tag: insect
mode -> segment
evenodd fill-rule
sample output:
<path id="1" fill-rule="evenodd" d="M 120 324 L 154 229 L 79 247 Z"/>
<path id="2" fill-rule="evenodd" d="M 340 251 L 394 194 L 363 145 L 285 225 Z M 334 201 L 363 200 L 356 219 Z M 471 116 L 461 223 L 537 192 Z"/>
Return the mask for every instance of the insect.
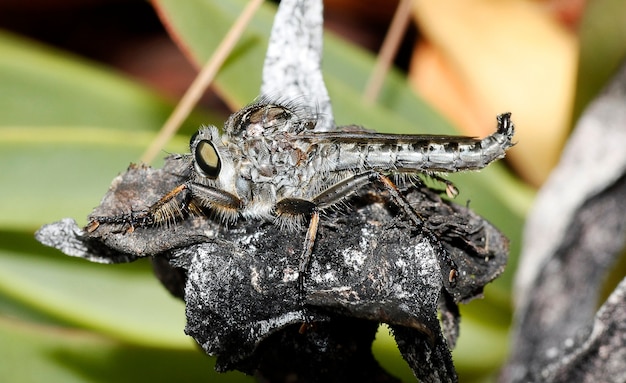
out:
<path id="1" fill-rule="evenodd" d="M 131 231 L 138 227 L 175 223 L 189 215 L 209 212 L 227 224 L 242 219 L 252 219 L 272 222 L 287 230 L 307 227 L 300 260 L 298 279 L 301 287 L 313 251 L 320 220 L 320 214 L 344 203 L 357 192 L 372 185 L 382 188 L 415 225 L 417 229 L 423 229 L 423 220 L 404 196 L 394 180 L 414 179 L 420 174 L 427 174 L 445 183 L 449 194 L 458 193 L 453 185 L 436 174 L 441 173 L 480 169 L 497 159 L 504 157 L 506 150 L 513 145 L 514 126 L 508 113 L 497 116 L 497 132 L 482 139 L 458 136 L 384 134 L 369 132 L 355 126 L 344 127 L 332 132 L 315 131 L 316 118 L 314 114 L 292 103 L 273 102 L 265 97 L 228 117 L 222 135 L 216 127 L 204 127 L 192 136 L 190 143 L 190 154 L 180 155 L 180 159 L 188 162 L 190 177 L 169 192 L 145 210 L 111 217 L 92 217 L 86 231 L 92 232 L 102 224 L 124 224 Z M 449 279 L 452 284 L 457 277 L 458 271 L 453 267 Z"/>

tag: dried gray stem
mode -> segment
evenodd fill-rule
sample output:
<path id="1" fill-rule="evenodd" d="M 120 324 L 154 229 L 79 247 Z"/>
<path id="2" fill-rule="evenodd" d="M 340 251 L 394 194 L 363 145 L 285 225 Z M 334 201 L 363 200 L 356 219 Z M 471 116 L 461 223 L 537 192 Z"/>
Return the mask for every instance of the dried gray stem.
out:
<path id="1" fill-rule="evenodd" d="M 502 375 L 501 382 L 563 382 L 567 381 L 610 382 L 626 382 L 626 332 L 623 318 L 626 314 L 625 285 L 621 283 L 596 315 L 601 284 L 621 253 L 625 245 L 626 223 L 626 153 L 623 146 L 626 141 L 626 64 L 608 87 L 586 111 L 577 126 L 559 164 L 539 195 L 534 209 L 528 220 L 521 267 L 518 272 L 522 278 L 519 286 L 521 298 L 516 311 L 516 325 L 512 356 Z"/>
<path id="2" fill-rule="evenodd" d="M 333 130 L 335 126 L 331 103 L 324 83 L 321 69 L 323 38 L 323 2 L 319 0 L 286 0 L 281 2 L 275 18 L 263 69 L 263 81 L 260 94 L 276 99 L 277 97 L 290 101 L 297 100 L 299 104 L 306 105 L 313 110 L 318 111 L 318 119 L 315 130 L 320 131 Z"/>

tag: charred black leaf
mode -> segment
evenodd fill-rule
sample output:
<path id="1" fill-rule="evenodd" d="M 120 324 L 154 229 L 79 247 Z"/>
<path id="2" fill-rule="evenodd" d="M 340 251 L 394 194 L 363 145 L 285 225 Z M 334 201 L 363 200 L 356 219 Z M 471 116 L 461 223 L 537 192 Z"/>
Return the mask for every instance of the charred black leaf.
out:
<path id="1" fill-rule="evenodd" d="M 132 228 L 126 224 L 103 224 L 91 232 L 79 229 L 73 221 L 65 220 L 45 226 L 36 235 L 41 242 L 58 248 L 70 255 L 107 263 L 127 262 L 146 257 L 151 257 L 158 277 L 175 296 L 185 299 L 187 310 L 187 331 L 209 354 L 218 356 L 218 370 L 236 369 L 249 373 L 265 374 L 292 373 L 304 378 L 339 381 L 346 376 L 390 377 L 373 363 L 370 348 L 377 324 L 381 322 L 389 324 L 405 358 L 422 381 L 456 381 L 449 349 L 457 337 L 458 315 L 456 303 L 479 296 L 484 285 L 500 274 L 506 262 L 507 241 L 495 228 L 466 208 L 445 201 L 426 187 L 407 190 L 406 197 L 423 215 L 431 230 L 459 268 L 455 285 L 449 282 L 450 268 L 432 244 L 374 190 L 354 198 L 351 204 L 353 211 L 326 215 L 322 221 L 310 269 L 305 280 L 305 300 L 303 305 L 298 303 L 297 276 L 303 233 L 288 233 L 278 226 L 257 221 L 241 221 L 229 227 L 209 217 L 191 216 L 174 224 Z M 162 169 L 132 166 L 115 180 L 93 215 L 133 214 L 129 206 L 138 211 L 151 204 L 185 177 L 188 169 L 182 156 L 170 156 Z M 296 356 L 306 357 L 307 363 L 281 363 Z M 438 308 L 442 309 L 444 320 L 443 332 L 437 317 Z M 344 328 L 359 329 L 348 333 Z"/>

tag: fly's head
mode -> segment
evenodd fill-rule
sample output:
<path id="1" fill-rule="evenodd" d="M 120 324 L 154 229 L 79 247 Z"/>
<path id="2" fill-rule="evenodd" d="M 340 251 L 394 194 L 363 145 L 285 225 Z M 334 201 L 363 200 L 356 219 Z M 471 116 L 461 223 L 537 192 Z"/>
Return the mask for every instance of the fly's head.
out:
<path id="1" fill-rule="evenodd" d="M 301 197 L 302 182 L 310 179 L 312 171 L 308 165 L 315 152 L 308 140 L 298 140 L 298 134 L 314 127 L 316 121 L 312 114 L 291 104 L 281 104 L 267 102 L 252 104 L 233 114 L 227 121 L 222 136 L 214 127 L 202 129 L 192 137 L 190 147 L 194 170 L 194 181 L 230 193 L 243 202 L 241 214 L 245 216 L 266 217 L 278 199 L 288 197 Z"/>
<path id="2" fill-rule="evenodd" d="M 214 126 L 202 128 L 191 137 L 190 144 L 190 148 L 194 171 L 194 181 L 202 184 L 211 186 L 228 192 L 235 193 L 235 188 L 237 173 L 237 164 L 233 155 L 229 147 L 225 145 L 218 131 Z"/>

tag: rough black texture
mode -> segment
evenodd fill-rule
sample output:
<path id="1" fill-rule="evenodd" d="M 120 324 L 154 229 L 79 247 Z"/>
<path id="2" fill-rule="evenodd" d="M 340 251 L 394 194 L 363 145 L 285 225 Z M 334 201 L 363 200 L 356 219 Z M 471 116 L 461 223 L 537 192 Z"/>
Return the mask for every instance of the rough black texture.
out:
<path id="1" fill-rule="evenodd" d="M 305 279 L 305 301 L 298 302 L 297 276 L 305 231 L 287 232 L 272 224 L 259 221 L 241 221 L 229 228 L 207 217 L 190 217 L 176 224 L 135 229 L 122 225 L 102 224 L 91 233 L 80 230 L 72 220 L 63 220 L 43 227 L 37 234 L 38 239 L 71 255 L 98 262 L 116 263 L 151 256 L 157 276 L 173 294 L 186 300 L 187 331 L 209 354 L 217 356 L 217 370 L 235 369 L 280 381 L 277 377 L 297 376 L 299 381 L 345 381 L 349 377 L 367 381 L 395 381 L 373 361 L 370 348 L 378 322 L 390 324 L 403 355 L 418 377 L 424 382 L 457 381 L 449 349 L 456 340 L 459 319 L 456 304 L 480 296 L 483 286 L 500 274 L 506 262 L 508 243 L 499 231 L 468 209 L 443 201 L 437 193 L 425 187 L 405 190 L 406 196 L 423 216 L 433 236 L 422 236 L 377 189 L 356 197 L 346 211 L 325 215 L 322 220 L 310 269 Z M 134 165 L 116 179 L 92 216 L 131 214 L 129 206 L 138 211 L 150 205 L 186 177 L 187 168 L 185 157 L 173 156 L 167 159 L 163 170 Z M 458 268 L 459 275 L 455 284 L 449 283 L 450 263 L 430 240 L 437 237 Z M 437 317 L 438 307 L 442 311 L 444 332 Z"/>

